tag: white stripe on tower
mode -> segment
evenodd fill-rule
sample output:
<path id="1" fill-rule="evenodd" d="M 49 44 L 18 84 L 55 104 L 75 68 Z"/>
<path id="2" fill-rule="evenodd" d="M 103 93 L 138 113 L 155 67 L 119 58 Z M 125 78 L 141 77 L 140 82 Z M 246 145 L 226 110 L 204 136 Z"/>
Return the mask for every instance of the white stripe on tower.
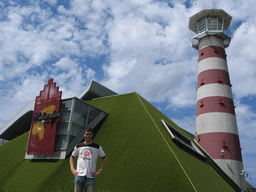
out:
<path id="1" fill-rule="evenodd" d="M 199 46 L 198 80 L 197 99 L 196 135 L 195 139 L 215 161 L 236 183 L 240 184 L 239 171 L 243 168 L 241 152 L 236 119 L 230 82 L 229 77 L 225 51 L 223 44 L 223 40 L 219 37 L 215 36 L 207 36 L 200 39 Z"/>

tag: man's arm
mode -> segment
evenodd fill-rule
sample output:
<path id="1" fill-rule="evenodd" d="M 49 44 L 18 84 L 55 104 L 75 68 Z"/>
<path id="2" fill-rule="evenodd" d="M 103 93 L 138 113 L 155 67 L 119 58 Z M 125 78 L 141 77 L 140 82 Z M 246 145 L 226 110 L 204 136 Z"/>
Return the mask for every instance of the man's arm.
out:
<path id="1" fill-rule="evenodd" d="M 93 172 L 90 174 L 94 177 L 98 176 L 101 172 L 104 168 L 107 162 L 107 160 L 106 156 L 102 158 L 103 161 L 101 167 L 100 166 L 101 171 L 100 170 L 95 172 Z"/>
<path id="2" fill-rule="evenodd" d="M 107 163 L 107 160 L 106 156 L 102 158 L 103 161 L 101 166 L 100 168 L 102 171 Z"/>
<path id="3" fill-rule="evenodd" d="M 78 175 L 78 173 L 76 169 L 74 167 L 74 158 L 71 154 L 70 159 L 70 167 L 73 175 L 76 176 Z"/>

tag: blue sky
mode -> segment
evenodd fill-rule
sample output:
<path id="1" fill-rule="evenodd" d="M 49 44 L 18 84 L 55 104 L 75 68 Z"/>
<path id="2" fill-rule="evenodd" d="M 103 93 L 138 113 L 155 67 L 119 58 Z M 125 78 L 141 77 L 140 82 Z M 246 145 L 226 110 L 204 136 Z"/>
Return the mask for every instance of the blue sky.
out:
<path id="1" fill-rule="evenodd" d="M 191 47 L 188 40 L 194 35 L 188 28 L 188 18 L 203 9 L 210 9 L 214 8 L 223 9 L 233 17 L 230 28 L 227 32 L 232 38 L 230 45 L 226 50 L 232 88 L 242 149 L 245 170 L 250 176 L 246 179 L 256 186 L 256 151 L 255 147 L 256 133 L 255 129 L 256 123 L 256 36 L 256 9 L 253 0 L 242 1 L 228 0 L 223 1 L 217 0 L 206 1 L 202 0 L 185 1 L 179 0 L 162 1 L 144 0 L 131 0 L 127 1 L 109 0 L 15 0 L 0 0 L 0 97 L 0 126 L 5 125 L 16 113 L 37 96 L 49 79 L 53 78 L 63 92 L 63 98 L 79 95 L 92 79 L 120 94 L 136 91 L 181 127 L 193 133 L 196 128 L 189 123 L 195 124 L 196 112 L 197 51 Z"/>

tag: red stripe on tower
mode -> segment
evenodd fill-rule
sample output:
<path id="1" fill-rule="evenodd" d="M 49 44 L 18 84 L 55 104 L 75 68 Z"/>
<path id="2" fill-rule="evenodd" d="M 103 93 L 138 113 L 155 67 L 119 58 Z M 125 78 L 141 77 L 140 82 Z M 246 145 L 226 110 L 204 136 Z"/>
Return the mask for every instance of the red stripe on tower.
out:
<path id="1" fill-rule="evenodd" d="M 201 145 L 205 146 L 204 150 L 206 150 L 209 155 L 214 159 L 229 159 L 233 160 L 242 161 L 241 151 L 235 149 L 240 148 L 240 144 L 238 135 L 236 134 L 231 133 L 215 132 L 211 132 L 213 133 L 208 133 L 197 135 L 196 134 L 195 140 Z"/>
<path id="2" fill-rule="evenodd" d="M 205 113 L 216 112 L 229 113 L 235 115 L 235 113 L 233 101 L 232 99 L 225 97 L 217 96 L 213 96 L 211 97 L 206 97 L 197 101 L 197 111 L 196 116 L 198 116 Z"/>
<path id="3" fill-rule="evenodd" d="M 225 49 L 221 47 L 217 46 L 209 46 L 207 47 L 206 47 L 200 50 L 199 52 L 199 56 L 198 61 L 200 61 L 207 58 L 212 57 L 218 57 L 226 60 L 226 58 Z"/>
<path id="4" fill-rule="evenodd" d="M 225 84 L 226 85 L 231 86 L 229 78 L 229 76 L 228 72 L 223 70 L 217 69 L 210 69 L 202 72 L 198 75 L 198 88 L 204 85 L 215 83 Z"/>

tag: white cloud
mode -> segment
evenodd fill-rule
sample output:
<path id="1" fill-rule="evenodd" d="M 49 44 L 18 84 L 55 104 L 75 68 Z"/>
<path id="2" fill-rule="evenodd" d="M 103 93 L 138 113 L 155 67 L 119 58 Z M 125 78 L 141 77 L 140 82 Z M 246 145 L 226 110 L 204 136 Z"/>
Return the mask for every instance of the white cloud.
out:
<path id="1" fill-rule="evenodd" d="M 29 102 L 35 99 L 35 97 L 39 95 L 41 89 L 43 91 L 44 83 L 46 80 L 46 75 L 37 76 L 39 75 L 36 76 L 33 76 L 27 77 L 22 81 L 21 85 L 15 87 L 16 91 L 17 92 L 13 95 L 13 99 L 21 102 L 22 101 Z"/>
<path id="2" fill-rule="evenodd" d="M 63 14 L 67 13 L 67 11 L 63 5 L 60 5 L 57 10 L 59 10 L 57 11 L 61 14 L 62 12 Z"/>
<path id="3" fill-rule="evenodd" d="M 166 6 L 168 4 L 153 3 L 137 9 L 127 12 L 130 8 L 138 5 L 126 5 L 127 10 L 124 10 L 117 5 L 113 5 L 113 9 L 114 19 L 108 22 L 107 26 L 109 37 L 109 43 L 111 47 L 111 52 L 112 59 L 110 65 L 103 66 L 107 76 L 107 81 L 105 84 L 118 91 L 124 92 L 127 91 L 137 91 L 148 100 L 162 102 L 169 101 L 170 105 L 181 106 L 194 104 L 196 92 L 193 95 L 194 90 L 191 85 L 195 84 L 196 80 L 196 68 L 197 70 L 196 59 L 193 61 L 184 58 L 185 55 L 189 55 L 191 48 L 187 40 L 181 41 L 183 39 L 187 38 L 188 34 L 187 25 L 183 20 L 187 17 L 184 13 L 184 7 L 180 6 L 178 11 Z M 184 80 L 188 76 L 189 80 Z"/>
<path id="4" fill-rule="evenodd" d="M 64 57 L 62 58 L 52 66 L 55 66 L 61 69 L 69 69 L 76 68 L 78 65 L 79 64 L 73 61 L 68 57 Z"/>
<path id="5" fill-rule="evenodd" d="M 256 54 L 254 50 L 256 49 L 256 38 L 255 34 L 256 30 L 256 24 L 250 20 L 241 24 L 235 32 L 229 48 L 227 49 L 228 57 L 228 63 L 230 71 L 231 80 L 233 92 L 238 99 L 245 97 L 251 94 L 256 94 Z"/>
<path id="6" fill-rule="evenodd" d="M 78 0 L 74 0 L 70 2 L 70 4 L 72 8 L 69 13 L 73 14 L 82 18 L 82 17 L 86 17 L 86 15 L 88 15 L 90 11 L 90 7 L 88 1 L 86 2 L 87 1 L 82 2 Z"/>
<path id="7" fill-rule="evenodd" d="M 90 68 L 89 68 L 85 70 L 85 72 L 87 80 L 91 80 L 95 79 L 96 72 Z"/>
<path id="8" fill-rule="evenodd" d="M 254 140 L 255 138 L 256 140 L 256 131 L 255 133 L 256 127 L 256 114 L 253 110 L 253 109 L 250 105 L 240 104 L 238 103 L 236 106 L 236 114 L 238 123 L 238 127 L 241 135 L 242 133 L 243 135 L 248 137 Z M 248 151 L 250 151 L 249 149 Z"/>
<path id="9" fill-rule="evenodd" d="M 88 68 L 84 69 L 82 67 L 79 67 L 71 69 L 69 71 L 60 73 L 55 76 L 54 79 L 56 82 L 60 82 L 58 84 L 63 94 L 62 93 L 62 98 L 66 98 L 76 96 L 85 88 L 85 86 L 89 84 L 91 80 L 95 78 L 95 73 L 92 69 Z"/>

